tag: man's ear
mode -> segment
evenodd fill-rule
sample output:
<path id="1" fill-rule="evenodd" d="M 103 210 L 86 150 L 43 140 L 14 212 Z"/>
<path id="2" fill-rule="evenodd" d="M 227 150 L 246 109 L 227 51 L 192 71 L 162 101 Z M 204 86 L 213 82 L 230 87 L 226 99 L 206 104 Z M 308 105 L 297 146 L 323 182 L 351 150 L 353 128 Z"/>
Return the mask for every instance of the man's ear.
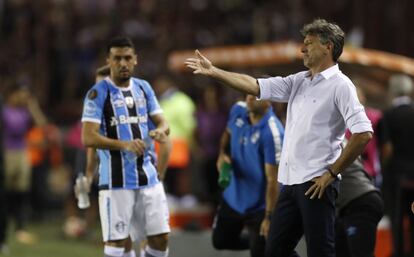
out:
<path id="1" fill-rule="evenodd" d="M 135 61 L 134 59 L 134 65 L 138 65 L 138 55 L 135 55 L 135 59 L 134 57 Z"/>

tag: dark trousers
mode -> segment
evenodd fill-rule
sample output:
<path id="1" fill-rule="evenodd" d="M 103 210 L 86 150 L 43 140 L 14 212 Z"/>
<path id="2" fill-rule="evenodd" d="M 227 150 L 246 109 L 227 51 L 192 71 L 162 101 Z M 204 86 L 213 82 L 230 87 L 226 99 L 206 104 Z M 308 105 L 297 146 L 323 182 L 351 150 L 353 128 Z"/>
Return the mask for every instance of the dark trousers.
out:
<path id="1" fill-rule="evenodd" d="M 213 227 L 212 241 L 215 248 L 219 250 L 245 250 L 250 249 L 250 253 L 252 257 L 260 257 L 264 256 L 265 240 L 263 236 L 260 236 L 260 226 L 264 216 L 264 211 L 254 212 L 256 213 L 241 214 L 235 211 L 224 201 L 222 201 L 217 213 Z M 244 238 L 242 231 L 245 226 L 248 231 L 248 235 Z"/>
<path id="2" fill-rule="evenodd" d="M 307 253 L 308 257 L 335 257 L 335 243 L 334 245 L 335 235 L 334 227 L 335 221 L 335 200 L 337 196 L 338 181 L 336 181 L 327 187 L 321 199 L 310 199 L 305 193 L 313 183 L 312 181 L 296 185 L 284 185 L 281 191 L 276 209 L 273 214 L 268 237 L 266 244 L 266 257 L 292 257 L 299 256 L 295 251 L 296 246 L 303 234 L 305 234 L 307 247 Z"/>
<path id="3" fill-rule="evenodd" d="M 384 204 L 379 192 L 373 191 L 362 196 L 354 200 L 345 207 L 339 214 L 336 221 L 336 249 L 337 257 L 374 257 L 377 226 L 383 215 Z"/>
<path id="4" fill-rule="evenodd" d="M 391 219 L 394 250 L 393 256 L 397 257 L 401 256 L 405 256 L 414 257 L 414 216 L 411 211 L 411 204 L 414 199 L 414 188 L 406 188 L 400 185 L 396 190 L 396 196 L 394 200 L 394 208 L 392 211 L 392 215 Z M 408 217 L 409 223 L 409 238 L 404 235 L 404 225 L 403 227 L 405 217 Z M 410 250 L 407 255 L 403 254 L 407 244 L 410 244 Z"/>

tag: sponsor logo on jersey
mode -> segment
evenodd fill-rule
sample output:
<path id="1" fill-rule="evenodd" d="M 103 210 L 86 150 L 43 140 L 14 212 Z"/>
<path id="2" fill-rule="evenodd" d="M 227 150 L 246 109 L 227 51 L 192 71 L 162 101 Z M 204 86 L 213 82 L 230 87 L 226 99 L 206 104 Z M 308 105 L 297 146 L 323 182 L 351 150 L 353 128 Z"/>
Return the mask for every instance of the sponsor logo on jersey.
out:
<path id="1" fill-rule="evenodd" d="M 96 113 L 97 109 L 97 107 L 94 101 L 89 101 L 89 100 L 85 103 L 84 110 L 84 114 L 87 116 L 92 116 Z"/>
<path id="2" fill-rule="evenodd" d="M 112 126 L 116 126 L 120 124 L 131 124 L 146 123 L 148 119 L 147 116 L 142 116 L 136 117 L 138 116 L 133 116 L 129 117 L 125 115 L 120 115 L 118 118 L 118 120 L 115 116 L 111 117 L 110 125 Z"/>
<path id="3" fill-rule="evenodd" d="M 125 104 L 123 100 L 121 99 L 117 99 L 113 101 L 113 104 L 115 108 L 123 107 Z"/>
<path id="4" fill-rule="evenodd" d="M 257 142 L 260 137 L 260 133 L 261 132 L 257 131 L 253 134 L 252 134 L 251 138 L 251 142 L 254 144 Z"/>

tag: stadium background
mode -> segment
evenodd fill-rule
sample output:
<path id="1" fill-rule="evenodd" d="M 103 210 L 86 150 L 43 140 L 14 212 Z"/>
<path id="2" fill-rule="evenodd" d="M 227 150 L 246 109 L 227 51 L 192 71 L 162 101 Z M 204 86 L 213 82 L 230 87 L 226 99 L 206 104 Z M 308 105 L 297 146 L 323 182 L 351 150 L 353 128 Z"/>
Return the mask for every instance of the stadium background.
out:
<path id="1" fill-rule="evenodd" d="M 261 0 L 114 0 L 0 0 L 0 91 L 11 86 L 21 86 L 29 88 L 40 101 L 42 109 L 50 120 L 59 130 L 59 145 L 63 152 L 61 160 L 69 170 L 75 158 L 67 148 L 63 139 L 71 126 L 80 118 L 82 99 L 86 91 L 92 85 L 94 70 L 105 62 L 105 43 L 111 36 L 126 35 L 133 39 L 139 55 L 139 65 L 135 74 L 151 81 L 164 74 L 169 74 L 179 88 L 190 96 L 196 104 L 200 101 L 204 86 L 215 83 L 168 66 L 170 54 L 175 51 L 238 45 L 254 45 L 271 42 L 282 42 L 288 40 L 298 42 L 302 40 L 299 31 L 303 24 L 319 17 L 338 23 L 348 34 L 347 46 L 375 49 L 408 57 L 414 57 L 414 35 L 412 31 L 414 2 L 407 0 L 371 0 L 367 1 L 347 0 L 316 1 L 294 0 L 267 1 Z M 90 239 L 69 239 L 63 235 L 62 228 L 65 219 L 64 200 L 70 192 L 70 179 L 64 175 L 51 174 L 49 179 L 50 193 L 45 200 L 47 204 L 45 218 L 33 221 L 29 227 L 37 235 L 38 241 L 33 245 L 22 245 L 15 241 L 10 227 L 9 240 L 10 256 L 33 257 L 66 256 L 101 256 L 101 245 L 96 237 Z M 175 232 L 172 237 L 171 256 L 191 256 L 198 252 L 185 251 L 191 243 L 208 256 L 248 256 L 244 253 L 237 254 L 212 252 L 208 230 L 200 230 L 196 228 L 191 232 Z M 381 70 L 373 72 L 368 66 L 363 69 L 353 70 L 353 74 L 369 85 L 368 102 L 381 109 L 387 108 L 386 90 L 388 77 L 393 72 Z M 290 66 L 274 65 L 257 68 L 251 66 L 239 67 L 234 69 L 256 75 L 271 74 L 284 74 L 290 71 L 303 69 L 298 63 Z M 241 95 L 223 89 L 223 111 Z M 203 183 L 201 179 L 195 178 L 192 183 Z M 197 165 L 192 170 L 197 178 Z M 200 188 L 196 184 L 191 188 Z"/>

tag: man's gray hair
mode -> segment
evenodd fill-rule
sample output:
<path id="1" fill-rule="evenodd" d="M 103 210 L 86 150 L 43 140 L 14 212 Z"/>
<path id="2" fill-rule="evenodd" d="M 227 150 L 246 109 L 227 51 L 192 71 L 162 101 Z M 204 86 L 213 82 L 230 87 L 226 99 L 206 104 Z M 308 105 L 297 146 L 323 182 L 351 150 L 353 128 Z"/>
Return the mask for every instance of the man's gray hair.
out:
<path id="1" fill-rule="evenodd" d="M 316 19 L 311 23 L 305 24 L 300 33 L 305 37 L 309 35 L 319 36 L 318 37 L 322 44 L 326 44 L 330 41 L 333 45 L 332 55 L 334 63 L 335 61 L 336 63 L 342 53 L 344 44 L 345 36 L 344 32 L 338 25 L 334 23 L 330 23 L 323 19 Z"/>
<path id="2" fill-rule="evenodd" d="M 389 90 L 391 94 L 395 97 L 409 95 L 411 94 L 413 87 L 413 82 L 411 78 L 407 75 L 403 74 L 398 74 L 390 77 L 389 82 Z"/>

